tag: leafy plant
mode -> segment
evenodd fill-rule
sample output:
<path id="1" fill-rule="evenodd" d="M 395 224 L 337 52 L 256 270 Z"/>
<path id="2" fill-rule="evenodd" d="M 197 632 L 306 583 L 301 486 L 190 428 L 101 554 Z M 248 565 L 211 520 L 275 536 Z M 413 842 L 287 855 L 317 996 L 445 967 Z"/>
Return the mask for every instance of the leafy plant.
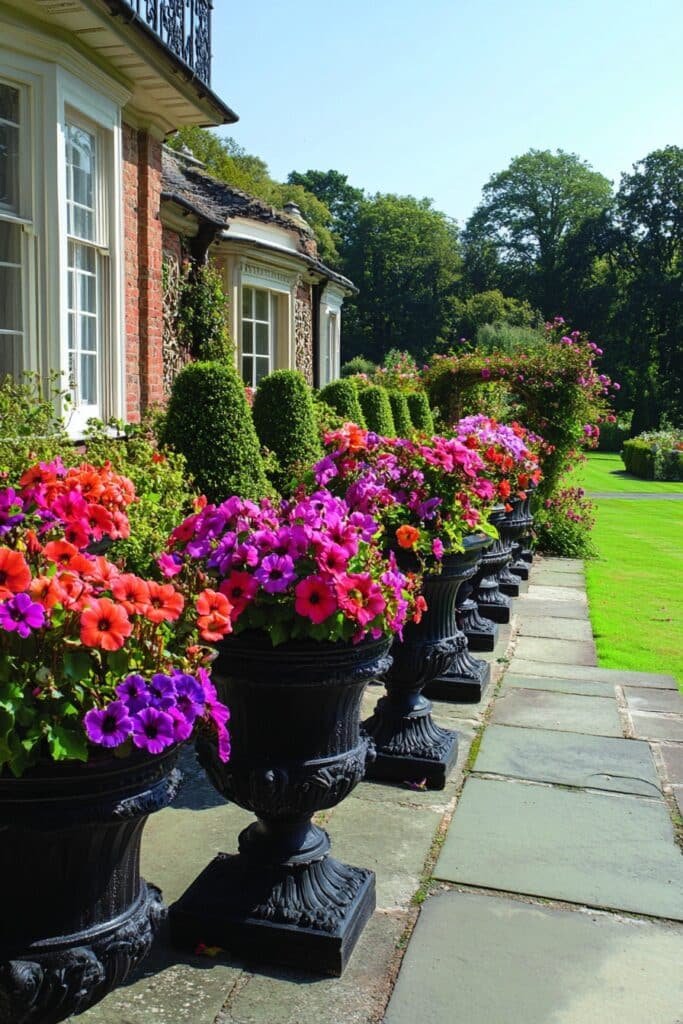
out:
<path id="1" fill-rule="evenodd" d="M 591 533 L 595 520 L 594 513 L 595 507 L 581 488 L 570 487 L 561 489 L 552 496 L 541 501 L 534 509 L 534 528 L 538 549 L 546 554 L 575 558 L 593 558 L 596 553 L 591 537 Z"/>
<path id="2" fill-rule="evenodd" d="M 215 267 L 208 263 L 201 266 L 191 267 L 185 275 L 182 283 L 179 306 L 178 321 L 181 340 L 196 360 L 232 361 L 233 346 L 228 329 L 228 301 L 224 291 L 221 274 Z"/>
<path id="3" fill-rule="evenodd" d="M 371 385 L 360 389 L 358 396 L 365 423 L 369 430 L 386 437 L 395 437 L 395 426 L 388 394 L 385 388 L 377 385 Z"/>
<path id="4" fill-rule="evenodd" d="M 360 426 L 365 426 L 365 422 L 359 401 L 356 387 L 349 380 L 343 379 L 327 384 L 320 392 L 320 398 L 337 412 L 343 421 L 355 423 Z"/>
<path id="5" fill-rule="evenodd" d="M 390 390 L 388 393 L 396 433 L 398 437 L 405 438 L 410 437 L 414 430 L 412 421 L 410 415 L 406 394 L 402 391 Z"/>
<path id="6" fill-rule="evenodd" d="M 30 462 L 37 460 L 48 460 L 58 455 L 68 456 L 73 450 L 73 444 L 68 435 L 61 416 L 56 411 L 60 402 L 68 406 L 68 395 L 61 387 L 61 375 L 53 372 L 45 385 L 38 374 L 25 374 L 21 382 L 8 375 L 0 380 L 0 470 L 13 479 L 18 478 Z"/>
<path id="7" fill-rule="evenodd" d="M 365 374 L 370 377 L 377 370 L 377 364 L 361 355 L 357 355 L 342 365 L 340 372 L 343 379 L 358 374 Z"/>
<path id="8" fill-rule="evenodd" d="M 175 378 L 163 429 L 162 442 L 183 455 L 199 490 L 211 500 L 219 502 L 234 494 L 257 499 L 270 491 L 265 473 L 258 440 L 242 381 L 233 367 L 220 362 L 197 362 L 187 365 Z"/>
<path id="9" fill-rule="evenodd" d="M 253 420 L 259 439 L 278 459 L 279 468 L 273 479 L 275 485 L 283 494 L 289 490 L 295 467 L 312 463 L 320 456 L 321 451 L 311 389 L 300 372 L 286 369 L 274 372 L 261 380 L 253 401 Z"/>
<path id="10" fill-rule="evenodd" d="M 407 400 L 410 416 L 415 430 L 429 434 L 430 436 L 434 434 L 434 422 L 427 394 L 423 391 L 412 392 L 407 395 Z"/>

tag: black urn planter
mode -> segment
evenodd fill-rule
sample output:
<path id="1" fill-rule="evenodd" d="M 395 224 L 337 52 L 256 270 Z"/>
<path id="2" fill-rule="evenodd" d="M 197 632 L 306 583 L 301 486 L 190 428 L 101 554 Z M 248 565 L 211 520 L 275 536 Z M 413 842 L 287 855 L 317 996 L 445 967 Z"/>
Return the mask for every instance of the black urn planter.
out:
<path id="1" fill-rule="evenodd" d="M 513 544 L 513 560 L 510 566 L 510 571 L 524 580 L 529 580 L 530 565 L 533 560 L 533 553 L 531 549 L 533 524 L 534 520 L 531 510 L 532 494 L 529 489 L 526 497 L 521 503 L 519 514 L 524 521 L 524 529 Z"/>
<path id="2" fill-rule="evenodd" d="M 477 604 L 480 616 L 495 623 L 504 624 L 510 622 L 511 610 L 511 598 L 499 588 L 498 575 L 511 562 L 511 547 L 502 535 L 502 526 L 506 514 L 503 505 L 495 508 L 488 519 L 497 529 L 500 535 L 482 555 L 481 567 L 476 577 L 476 589 L 472 595 Z M 465 631 L 469 642 L 474 644 L 473 632 L 466 626 Z M 479 649 L 493 649 L 493 646 Z"/>
<path id="3" fill-rule="evenodd" d="M 519 596 L 521 589 L 521 577 L 513 573 L 511 565 L 515 557 L 515 546 L 521 536 L 527 528 L 527 519 L 523 511 L 523 501 L 518 498 L 510 498 L 511 510 L 506 513 L 499 527 L 499 531 L 504 542 L 509 550 L 510 556 L 506 564 L 499 570 L 498 577 L 499 590 L 511 597 Z"/>
<path id="4" fill-rule="evenodd" d="M 464 537 L 465 552 L 461 558 L 462 576 L 455 597 L 457 650 L 447 670 L 425 686 L 424 692 L 429 698 L 460 702 L 480 702 L 491 677 L 491 666 L 484 660 L 473 657 L 470 652 L 468 640 L 463 628 L 466 619 L 479 611 L 472 597 L 472 581 L 481 563 L 482 555 L 492 543 L 492 539 L 483 533 Z"/>
<path id="5" fill-rule="evenodd" d="M 222 765 L 213 746 L 199 738 L 197 745 L 199 759 L 219 793 L 256 814 L 258 820 L 240 833 L 238 854 L 219 854 L 170 910 L 171 936 L 175 943 L 192 947 L 199 942 L 221 946 L 242 957 L 283 964 L 340 976 L 363 928 L 375 908 L 375 876 L 371 870 L 348 866 L 329 856 L 330 841 L 326 832 L 311 822 L 315 812 L 335 806 L 352 791 L 364 775 L 368 743 L 359 726 L 361 700 L 366 684 L 386 672 L 390 663 L 388 639 L 350 644 L 292 642 L 273 648 L 267 635 L 245 634 L 222 641 L 212 674 L 224 702 L 231 708 L 231 759 Z"/>
<path id="6" fill-rule="evenodd" d="M 54 1024 L 91 1007 L 121 983 L 149 951 L 157 928 L 166 914 L 159 891 L 140 878 L 139 859 L 142 834 L 148 814 L 169 804 L 177 792 L 182 775 L 175 767 L 177 747 L 156 758 L 140 754 L 127 759 L 103 758 L 84 764 L 47 765 L 20 779 L 0 777 L 0 871 L 3 879 L 2 926 L 0 933 L 0 1024 Z"/>
<path id="7" fill-rule="evenodd" d="M 432 705 L 422 692 L 426 685 L 446 671 L 458 650 L 460 634 L 456 624 L 455 601 L 469 557 L 462 555 L 450 555 L 443 558 L 442 572 L 424 574 L 423 591 L 428 607 L 420 623 L 405 625 L 403 641 L 395 639 L 391 649 L 393 663 L 385 677 L 386 695 L 379 700 L 372 715 L 362 726 L 374 741 L 376 753 L 366 772 L 368 778 L 396 782 L 425 781 L 430 788 L 443 789 L 449 772 L 457 757 L 457 733 L 438 726 L 431 717 Z"/>

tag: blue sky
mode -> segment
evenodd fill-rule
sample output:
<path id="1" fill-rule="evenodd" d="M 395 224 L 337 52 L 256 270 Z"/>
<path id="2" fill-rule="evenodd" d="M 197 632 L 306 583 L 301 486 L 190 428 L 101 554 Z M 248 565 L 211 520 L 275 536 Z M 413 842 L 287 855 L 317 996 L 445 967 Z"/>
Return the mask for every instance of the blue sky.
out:
<path id="1" fill-rule="evenodd" d="M 249 3 L 215 0 L 213 87 L 241 116 L 230 132 L 247 150 L 265 158 L 274 177 L 282 181 L 290 170 L 334 168 L 347 174 L 351 183 L 367 190 L 433 197 L 437 208 L 462 221 L 472 213 L 487 178 L 531 147 L 574 151 L 613 181 L 653 149 L 669 144 L 683 145 L 683 2 L 679 0 L 370 0 L 345 0 L 341 3 L 271 0 Z"/>

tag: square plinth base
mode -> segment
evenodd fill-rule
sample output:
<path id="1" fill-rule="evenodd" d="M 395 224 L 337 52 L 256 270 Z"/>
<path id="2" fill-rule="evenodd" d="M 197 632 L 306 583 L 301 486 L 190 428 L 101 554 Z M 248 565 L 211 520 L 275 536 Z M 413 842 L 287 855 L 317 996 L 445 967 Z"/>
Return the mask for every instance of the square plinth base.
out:
<path id="1" fill-rule="evenodd" d="M 428 684 L 423 691 L 428 698 L 449 702 L 464 703 L 476 703 L 480 701 L 490 681 L 491 675 L 491 665 L 484 661 L 480 661 L 481 669 L 477 678 L 451 675 L 445 675 Z"/>
<path id="2" fill-rule="evenodd" d="M 365 869 L 352 869 L 362 874 L 362 883 L 346 907 L 334 930 L 325 930 L 277 922 L 252 916 L 243 904 L 246 888 L 244 859 L 238 855 L 219 854 L 169 910 L 171 940 L 175 946 L 193 949 L 199 944 L 218 946 L 246 961 L 280 964 L 325 975 L 341 976 L 361 933 L 376 907 L 375 873 Z"/>
<path id="3" fill-rule="evenodd" d="M 509 603 L 503 604 L 488 604 L 480 603 L 478 606 L 480 615 L 498 624 L 506 624 L 510 622 L 511 614 L 511 607 Z"/>
<path id="4" fill-rule="evenodd" d="M 367 763 L 365 778 L 370 780 L 405 783 L 421 782 L 425 780 L 427 788 L 437 790 L 444 789 L 449 774 L 457 759 L 457 732 L 451 732 L 452 738 L 439 760 L 433 760 L 407 755 L 390 755 L 378 751 L 375 761 Z"/>
<path id="5" fill-rule="evenodd" d="M 465 631 L 470 651 L 477 652 L 489 652 L 493 651 L 497 642 L 499 632 L 497 623 L 490 621 L 493 628 L 489 631 L 481 631 L 474 629 L 469 631 Z"/>
<path id="6" fill-rule="evenodd" d="M 510 572 L 514 575 L 525 581 L 529 579 L 530 568 L 529 564 L 521 560 L 510 567 Z"/>

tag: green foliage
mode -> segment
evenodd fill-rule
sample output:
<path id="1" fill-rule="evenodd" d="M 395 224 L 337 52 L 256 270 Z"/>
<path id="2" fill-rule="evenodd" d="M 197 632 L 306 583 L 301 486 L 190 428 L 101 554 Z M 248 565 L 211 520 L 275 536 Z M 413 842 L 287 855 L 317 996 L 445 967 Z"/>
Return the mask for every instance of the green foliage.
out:
<path id="1" fill-rule="evenodd" d="M 282 493 L 288 492 L 296 470 L 302 466 L 308 466 L 322 457 L 322 453 L 311 391 L 302 374 L 294 370 L 278 370 L 261 380 L 254 397 L 253 408 L 253 419 L 260 441 L 277 457 L 279 468 L 273 482 Z"/>
<path id="2" fill-rule="evenodd" d="M 59 401 L 65 404 L 68 413 L 68 399 L 66 393 L 60 389 L 60 374 L 52 374 L 45 387 L 38 374 L 25 374 L 22 380 L 18 381 L 8 375 L 0 380 L 0 472 L 8 473 L 11 479 L 18 479 L 28 464 L 38 461 L 47 461 L 59 455 L 66 458 L 73 453 L 73 444 L 67 433 L 62 418 L 55 412 Z"/>
<path id="3" fill-rule="evenodd" d="M 351 421 L 362 427 L 366 425 L 358 396 L 358 391 L 351 381 L 343 379 L 327 384 L 320 392 L 320 398 L 336 411 L 343 421 Z"/>
<path id="4" fill-rule="evenodd" d="M 434 435 L 434 423 L 428 397 L 424 391 L 407 394 L 407 401 L 411 420 L 414 426 L 415 430 L 426 433 L 431 436 Z"/>
<path id="5" fill-rule="evenodd" d="M 342 365 L 340 373 L 342 378 L 346 378 L 360 374 L 364 374 L 371 376 L 377 369 L 377 364 L 361 355 L 357 355 Z"/>
<path id="6" fill-rule="evenodd" d="M 683 431 L 669 430 L 645 433 L 636 438 L 626 440 L 623 444 L 622 459 L 627 471 L 643 479 L 654 480 L 683 481 Z"/>
<path id="7" fill-rule="evenodd" d="M 546 343 L 544 332 L 533 328 L 513 326 L 503 321 L 491 324 L 485 324 L 478 328 L 475 337 L 476 348 L 485 353 L 502 352 L 511 353 L 522 350 L 531 351 L 543 348 Z"/>
<path id="8" fill-rule="evenodd" d="M 313 393 L 313 403 L 318 437 L 322 439 L 326 433 L 338 429 L 342 426 L 346 419 L 338 413 L 334 407 L 322 399 L 320 394 Z"/>
<path id="9" fill-rule="evenodd" d="M 595 557 L 595 549 L 591 539 L 591 533 L 595 520 L 593 503 L 586 498 L 582 489 L 570 487 L 560 490 L 534 508 L 534 528 L 538 549 L 547 555 L 576 558 L 588 558 Z"/>
<path id="10" fill-rule="evenodd" d="M 220 272 L 209 263 L 191 269 L 182 282 L 180 297 L 178 320 L 181 340 L 195 359 L 206 361 L 233 361 L 233 345 L 228 332 L 228 301 L 224 291 Z"/>
<path id="11" fill-rule="evenodd" d="M 392 390 L 388 392 L 395 429 L 397 437 L 406 438 L 411 436 L 414 430 L 413 424 L 411 418 L 406 393 L 396 390 Z"/>
<path id="12" fill-rule="evenodd" d="M 89 425 L 85 439 L 87 460 L 95 465 L 101 465 L 109 460 L 115 470 L 133 481 L 138 499 L 129 507 L 130 537 L 116 541 L 107 555 L 115 560 L 123 559 L 128 570 L 144 578 L 156 575 L 156 558 L 163 550 L 173 528 L 192 512 L 192 502 L 196 494 L 189 481 L 186 461 L 182 455 L 173 451 L 161 451 L 156 444 L 150 416 L 141 424 L 121 424 L 115 421 L 106 424 L 94 421 Z"/>
<path id="13" fill-rule="evenodd" d="M 168 144 L 173 148 L 181 151 L 184 145 L 204 164 L 208 172 L 223 182 L 259 198 L 279 209 L 289 202 L 294 202 L 299 206 L 317 240 L 321 259 L 334 265 L 338 258 L 335 241 L 331 229 L 332 219 L 329 209 L 317 196 L 296 182 L 278 183 L 271 177 L 266 163 L 260 158 L 249 154 L 231 138 L 222 138 L 210 130 L 194 126 L 187 126 L 180 129 Z"/>
<path id="14" fill-rule="evenodd" d="M 456 318 L 456 329 L 458 336 L 470 339 L 475 337 L 478 331 L 486 325 L 507 325 L 518 328 L 539 328 L 542 324 L 542 317 L 527 301 L 505 296 L 498 288 L 473 294 L 462 302 L 457 309 Z"/>
<path id="15" fill-rule="evenodd" d="M 383 364 L 376 369 L 372 379 L 373 383 L 378 384 L 389 390 L 394 390 L 406 393 L 422 389 L 423 385 L 420 371 L 414 358 L 410 353 L 396 349 L 391 349 L 385 356 Z"/>
<path id="16" fill-rule="evenodd" d="M 379 193 L 360 202 L 352 236 L 343 251 L 343 270 L 359 288 L 359 294 L 345 302 L 344 353 L 350 355 L 364 354 L 379 361 L 390 348 L 398 348 L 419 356 L 434 349 L 442 338 L 451 336 L 455 293 L 460 273 L 460 255 L 457 226 L 444 214 L 434 209 L 430 200 Z"/>
<path id="17" fill-rule="evenodd" d="M 201 492 L 211 501 L 220 502 L 234 494 L 247 498 L 260 498 L 269 492 L 257 437 L 242 381 L 233 367 L 219 362 L 197 362 L 184 367 L 174 381 L 163 432 L 162 442 L 185 456 L 188 468 Z"/>
<path id="18" fill-rule="evenodd" d="M 315 196 L 330 212 L 333 224 L 332 231 L 335 242 L 338 247 L 348 243 L 354 228 L 360 202 L 363 198 L 363 191 L 348 184 L 347 176 L 333 169 L 326 172 L 312 170 L 301 173 L 292 171 L 288 177 L 288 183 L 299 186 Z"/>
<path id="19" fill-rule="evenodd" d="M 395 426 L 388 394 L 385 388 L 377 385 L 370 385 L 359 391 L 359 400 L 366 426 L 370 430 L 383 436 L 392 437 L 396 436 Z"/>
<path id="20" fill-rule="evenodd" d="M 621 452 L 624 442 L 630 437 L 630 428 L 618 422 L 605 422 L 600 425 L 600 434 L 598 444 L 598 450 L 602 452 L 608 452 L 617 453 Z"/>

